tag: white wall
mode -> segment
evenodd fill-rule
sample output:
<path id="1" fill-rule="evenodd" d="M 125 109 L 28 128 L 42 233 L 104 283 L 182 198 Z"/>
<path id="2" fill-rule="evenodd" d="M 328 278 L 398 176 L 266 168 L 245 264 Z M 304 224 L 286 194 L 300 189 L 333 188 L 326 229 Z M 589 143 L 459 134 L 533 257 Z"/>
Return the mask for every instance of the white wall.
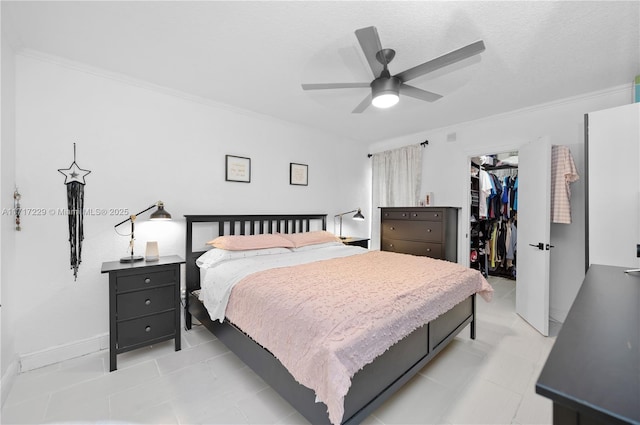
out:
<path id="1" fill-rule="evenodd" d="M 564 320 L 584 277 L 585 228 L 584 159 L 584 113 L 630 103 L 632 99 L 632 85 L 603 91 L 475 121 L 395 139 L 372 145 L 369 150 L 376 152 L 429 140 L 423 156 L 422 192 L 433 192 L 436 205 L 462 207 L 461 216 L 468 217 L 469 205 L 468 183 L 469 179 L 469 157 L 478 154 L 499 153 L 515 149 L 542 136 L 548 136 L 553 144 L 569 146 L 582 179 L 571 185 L 572 197 L 571 201 L 573 224 L 551 224 L 551 244 L 555 246 L 551 253 L 550 290 L 550 316 L 559 321 Z M 467 223 L 460 223 L 459 258 L 468 260 Z M 372 240 L 380 239 L 375 224 L 372 229 Z M 446 136 L 454 134 L 456 140 L 448 142 Z"/>
<path id="2" fill-rule="evenodd" d="M 184 214 L 229 213 L 329 213 L 328 228 L 332 230 L 332 215 L 360 206 L 367 207 L 370 190 L 369 162 L 366 149 L 355 147 L 353 142 L 268 117 L 182 96 L 135 81 L 78 66 L 31 52 L 23 52 L 17 55 L 16 87 L 17 180 L 22 192 L 23 208 L 44 209 L 45 215 L 24 215 L 23 230 L 16 239 L 17 254 L 16 263 L 20 278 L 13 288 L 24 304 L 14 318 L 17 352 L 38 355 L 41 350 L 99 340 L 108 332 L 108 278 L 100 273 L 102 262 L 115 260 L 127 254 L 128 238 L 116 235 L 112 226 L 127 217 L 122 215 L 85 215 L 85 238 L 78 278 L 75 282 L 70 267 L 67 216 L 48 211 L 66 207 L 65 177 L 56 170 L 69 167 L 73 159 L 73 142 L 77 143 L 77 165 L 92 172 L 86 177 L 85 209 L 125 208 L 134 214 L 161 199 L 175 219 L 168 223 L 148 222 L 148 212 L 140 218 L 136 227 L 137 253 L 143 254 L 146 240 L 158 240 L 161 254 L 184 254 Z M 224 182 L 224 154 L 251 157 L 251 184 Z M 309 164 L 309 187 L 289 185 L 289 162 Z M 345 221 L 345 234 L 368 235 L 368 222 Z M 128 226 L 123 226 L 120 231 L 128 234 Z"/>
<path id="3" fill-rule="evenodd" d="M 0 390 L 2 403 L 4 402 L 15 377 L 16 365 L 15 339 L 16 331 L 11 315 L 15 313 L 17 306 L 13 284 L 15 283 L 15 224 L 14 217 L 10 212 L 13 207 L 13 195 L 15 180 L 15 128 L 14 124 L 15 104 L 15 54 L 7 40 L 3 35 L 1 49 L 0 121 L 0 207 L 4 212 L 0 217 L 0 302 L 2 306 L 0 310 L 0 371 L 2 382 Z"/>

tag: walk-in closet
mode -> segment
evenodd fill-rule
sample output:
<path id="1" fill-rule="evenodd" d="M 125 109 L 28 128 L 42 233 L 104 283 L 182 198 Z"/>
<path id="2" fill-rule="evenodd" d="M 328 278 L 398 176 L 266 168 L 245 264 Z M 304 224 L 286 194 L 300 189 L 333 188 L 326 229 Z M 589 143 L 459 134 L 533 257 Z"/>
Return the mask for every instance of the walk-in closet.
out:
<path id="1" fill-rule="evenodd" d="M 517 236 L 518 152 L 509 152 L 498 154 L 484 155 L 471 158 L 470 168 L 471 190 L 470 225 L 470 267 L 480 270 L 485 276 L 498 276 L 515 280 L 517 275 Z"/>

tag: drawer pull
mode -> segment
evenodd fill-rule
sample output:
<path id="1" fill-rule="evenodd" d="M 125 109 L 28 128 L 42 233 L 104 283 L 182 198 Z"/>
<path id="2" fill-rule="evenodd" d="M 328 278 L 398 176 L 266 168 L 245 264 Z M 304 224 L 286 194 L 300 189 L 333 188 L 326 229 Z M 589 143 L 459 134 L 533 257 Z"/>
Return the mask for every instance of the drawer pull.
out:
<path id="1" fill-rule="evenodd" d="M 431 252 L 431 249 L 429 248 L 426 249 L 427 252 Z"/>
<path id="2" fill-rule="evenodd" d="M 417 217 L 417 213 L 413 213 L 413 217 Z"/>
<path id="3" fill-rule="evenodd" d="M 428 234 L 429 233 L 433 230 L 429 228 L 427 230 Z"/>
<path id="4" fill-rule="evenodd" d="M 402 216 L 405 217 L 406 217 L 406 213 L 402 213 Z"/>
<path id="5" fill-rule="evenodd" d="M 151 331 L 151 326 L 146 326 L 145 328 L 145 332 L 147 332 L 147 333 Z"/>
<path id="6" fill-rule="evenodd" d="M 440 214 L 436 213 L 435 212 L 434 217 L 439 217 L 439 215 Z"/>
<path id="7" fill-rule="evenodd" d="M 390 227 L 390 230 L 395 230 L 395 228 L 394 227 Z"/>
<path id="8" fill-rule="evenodd" d="M 391 247 L 395 246 L 393 244 L 389 244 L 389 247 L 393 248 Z"/>
<path id="9" fill-rule="evenodd" d="M 146 299 L 145 301 L 145 305 L 147 305 L 147 306 L 151 304 L 151 300 L 150 299 Z"/>
<path id="10" fill-rule="evenodd" d="M 148 284 L 152 281 L 151 280 L 150 278 L 145 278 L 144 283 Z"/>

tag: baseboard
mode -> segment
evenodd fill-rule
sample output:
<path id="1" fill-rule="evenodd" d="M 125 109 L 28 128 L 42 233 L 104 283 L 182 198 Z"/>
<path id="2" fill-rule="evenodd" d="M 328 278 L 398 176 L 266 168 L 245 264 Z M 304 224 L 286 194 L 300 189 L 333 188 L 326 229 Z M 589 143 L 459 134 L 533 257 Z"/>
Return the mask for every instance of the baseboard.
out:
<path id="1" fill-rule="evenodd" d="M 105 349 L 109 347 L 109 334 L 105 333 L 94 337 L 58 346 L 48 348 L 37 352 L 21 355 L 19 361 L 19 372 L 24 372 L 35 369 L 92 353 Z"/>
<path id="2" fill-rule="evenodd" d="M 0 406 L 4 406 L 4 404 L 14 384 L 16 378 L 18 374 L 18 370 L 19 366 L 18 361 L 13 361 L 9 366 L 5 372 L 0 379 Z"/>
<path id="3" fill-rule="evenodd" d="M 560 323 L 564 323 L 568 314 L 568 310 L 562 310 L 558 309 L 550 308 L 549 314 L 550 320 L 553 320 Z"/>

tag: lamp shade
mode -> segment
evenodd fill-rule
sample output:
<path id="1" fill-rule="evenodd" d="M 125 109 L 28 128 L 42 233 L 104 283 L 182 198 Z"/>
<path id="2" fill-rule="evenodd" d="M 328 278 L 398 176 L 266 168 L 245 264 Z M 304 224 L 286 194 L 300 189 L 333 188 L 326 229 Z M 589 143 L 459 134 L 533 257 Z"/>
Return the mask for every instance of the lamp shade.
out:
<path id="1" fill-rule="evenodd" d="M 170 220 L 171 218 L 171 214 L 164 209 L 164 204 L 160 200 L 157 204 L 157 210 L 153 212 L 150 216 L 151 221 L 152 220 Z"/>
<path id="2" fill-rule="evenodd" d="M 361 212 L 361 209 L 359 208 L 356 213 L 353 217 L 354 220 L 363 221 L 365 218 Z"/>

